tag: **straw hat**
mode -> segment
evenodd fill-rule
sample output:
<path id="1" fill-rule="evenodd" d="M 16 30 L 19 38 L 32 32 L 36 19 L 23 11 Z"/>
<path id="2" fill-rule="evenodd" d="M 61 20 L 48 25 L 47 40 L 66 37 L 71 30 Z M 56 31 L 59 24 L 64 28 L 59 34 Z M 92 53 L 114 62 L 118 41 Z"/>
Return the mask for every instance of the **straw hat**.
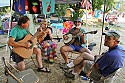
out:
<path id="1" fill-rule="evenodd" d="M 49 25 L 49 24 L 46 19 L 45 19 L 41 21 L 41 24 L 44 24 Z"/>

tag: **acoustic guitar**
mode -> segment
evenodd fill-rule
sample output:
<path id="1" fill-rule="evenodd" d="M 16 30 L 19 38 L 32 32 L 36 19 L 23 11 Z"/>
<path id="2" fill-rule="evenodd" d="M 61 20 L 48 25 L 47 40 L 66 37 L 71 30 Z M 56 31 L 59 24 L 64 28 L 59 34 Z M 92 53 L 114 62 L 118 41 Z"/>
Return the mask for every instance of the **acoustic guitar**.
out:
<path id="1" fill-rule="evenodd" d="M 71 34 L 69 34 L 65 35 L 69 38 L 67 39 L 63 39 L 64 44 L 66 45 L 70 45 L 74 42 L 75 38 L 79 36 L 80 34 L 96 34 L 97 33 L 97 29 L 96 31 L 85 32 L 83 33 L 83 31 L 81 31 L 76 35 L 75 36 Z"/>
<path id="2" fill-rule="evenodd" d="M 43 42 L 43 41 L 47 34 L 46 32 L 42 32 L 37 36 L 37 40 L 39 43 Z"/>
<path id="3" fill-rule="evenodd" d="M 36 44 L 37 42 L 37 38 L 36 38 L 41 32 L 39 29 L 34 35 L 31 34 L 27 34 L 24 38 L 23 40 L 17 41 L 19 42 L 23 42 L 21 43 L 26 42 L 30 42 L 32 44 L 30 48 L 28 49 L 24 47 L 15 47 L 13 48 L 13 52 L 14 52 L 20 56 L 24 58 L 28 58 L 32 56 L 33 52 L 33 48 Z"/>

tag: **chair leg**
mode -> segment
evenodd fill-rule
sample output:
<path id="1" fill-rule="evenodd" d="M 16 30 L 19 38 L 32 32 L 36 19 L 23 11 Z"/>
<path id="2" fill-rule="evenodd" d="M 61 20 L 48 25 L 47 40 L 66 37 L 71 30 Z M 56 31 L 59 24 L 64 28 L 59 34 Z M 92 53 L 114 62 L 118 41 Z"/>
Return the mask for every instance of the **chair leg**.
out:
<path id="1" fill-rule="evenodd" d="M 33 59 L 32 55 L 31 58 L 35 66 L 37 67 L 37 66 L 34 60 Z"/>

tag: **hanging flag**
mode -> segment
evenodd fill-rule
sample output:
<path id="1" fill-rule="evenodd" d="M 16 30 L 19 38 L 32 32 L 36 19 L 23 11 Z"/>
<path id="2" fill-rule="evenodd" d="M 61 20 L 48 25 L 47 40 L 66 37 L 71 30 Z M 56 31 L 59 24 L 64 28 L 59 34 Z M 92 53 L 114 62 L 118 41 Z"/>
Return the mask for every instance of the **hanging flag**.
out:
<path id="1" fill-rule="evenodd" d="M 71 21 L 67 21 L 63 23 L 64 29 L 63 30 L 63 34 L 67 33 L 73 26 L 73 22 Z"/>
<path id="2" fill-rule="evenodd" d="M 40 4 L 39 0 L 27 0 L 28 4 L 29 12 L 31 14 L 41 14 L 40 8 Z"/>
<path id="3" fill-rule="evenodd" d="M 43 12 L 44 16 L 46 14 L 54 13 L 55 5 L 55 0 L 42 0 L 42 4 Z"/>
<path id="4" fill-rule="evenodd" d="M 119 9 L 121 5 L 119 1 L 116 6 L 116 9 Z"/>
<path id="5" fill-rule="evenodd" d="M 25 0 L 14 0 L 13 6 L 13 10 L 16 12 L 19 12 L 21 14 L 25 14 Z"/>
<path id="6" fill-rule="evenodd" d="M 28 0 L 25 0 L 25 10 L 28 11 L 29 11 L 28 2 Z"/>
<path id="7" fill-rule="evenodd" d="M 87 9 L 92 9 L 92 1 L 90 0 L 82 0 L 81 3 L 81 7 L 82 9 L 86 9 L 87 6 Z"/>
<path id="8" fill-rule="evenodd" d="M 99 10 L 95 10 L 94 15 L 95 18 L 99 18 L 101 14 L 101 11 Z"/>

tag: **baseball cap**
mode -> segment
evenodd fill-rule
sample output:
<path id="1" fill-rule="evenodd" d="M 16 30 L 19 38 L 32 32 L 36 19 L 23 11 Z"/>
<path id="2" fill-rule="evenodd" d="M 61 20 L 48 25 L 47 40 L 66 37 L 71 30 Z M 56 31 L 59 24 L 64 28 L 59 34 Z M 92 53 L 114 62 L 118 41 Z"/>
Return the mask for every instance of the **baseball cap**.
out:
<path id="1" fill-rule="evenodd" d="M 74 21 L 74 24 L 76 24 L 76 22 L 81 22 L 83 26 L 82 19 L 78 17 L 78 19 L 77 17 Z"/>
<path id="2" fill-rule="evenodd" d="M 116 31 L 114 30 L 110 30 L 107 32 L 103 33 L 103 35 L 112 36 L 115 38 L 119 39 L 120 38 L 120 34 Z"/>

